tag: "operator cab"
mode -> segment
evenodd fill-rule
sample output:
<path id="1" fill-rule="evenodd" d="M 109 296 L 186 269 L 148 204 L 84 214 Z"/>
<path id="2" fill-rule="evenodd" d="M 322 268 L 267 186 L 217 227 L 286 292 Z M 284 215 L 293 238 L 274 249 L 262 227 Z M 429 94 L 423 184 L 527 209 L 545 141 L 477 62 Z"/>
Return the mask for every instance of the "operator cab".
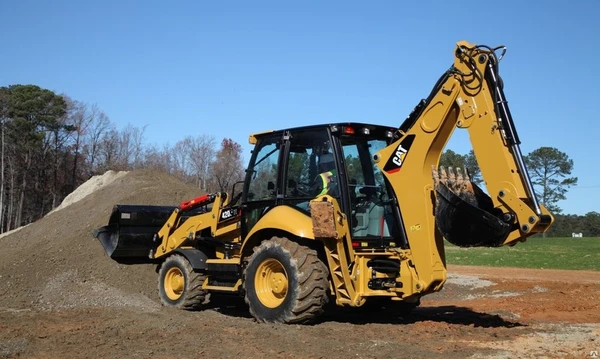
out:
<path id="1" fill-rule="evenodd" d="M 352 123 L 337 124 L 302 127 L 287 130 L 266 132 L 252 135 L 249 142 L 256 144 L 247 170 L 243 202 L 245 208 L 242 229 L 245 236 L 270 208 L 281 205 L 290 206 L 310 216 L 309 201 L 326 194 L 335 198 L 349 220 L 354 248 L 370 250 L 389 247 L 405 247 L 406 242 L 393 192 L 384 175 L 374 163 L 373 155 L 390 144 L 395 129 L 379 125 Z"/>

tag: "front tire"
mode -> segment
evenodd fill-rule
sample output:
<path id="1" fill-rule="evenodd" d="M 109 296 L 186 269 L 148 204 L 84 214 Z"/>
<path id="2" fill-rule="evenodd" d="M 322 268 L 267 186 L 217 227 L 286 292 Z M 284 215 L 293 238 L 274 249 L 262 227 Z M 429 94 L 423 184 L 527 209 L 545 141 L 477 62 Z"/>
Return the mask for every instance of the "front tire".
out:
<path id="1" fill-rule="evenodd" d="M 328 278 L 328 270 L 324 263 L 318 258 L 316 251 L 285 238 L 275 237 L 265 241 L 255 248 L 246 268 L 244 278 L 245 300 L 253 317 L 260 322 L 295 323 L 311 323 L 322 314 L 328 301 L 327 291 L 329 287 Z"/>
<path id="2" fill-rule="evenodd" d="M 206 291 L 201 288 L 205 278 L 202 273 L 195 272 L 190 263 L 185 257 L 176 254 L 168 257 L 160 267 L 158 283 L 159 295 L 162 304 L 169 307 L 174 307 L 179 309 L 192 310 L 200 308 L 204 301 L 206 296 Z"/>

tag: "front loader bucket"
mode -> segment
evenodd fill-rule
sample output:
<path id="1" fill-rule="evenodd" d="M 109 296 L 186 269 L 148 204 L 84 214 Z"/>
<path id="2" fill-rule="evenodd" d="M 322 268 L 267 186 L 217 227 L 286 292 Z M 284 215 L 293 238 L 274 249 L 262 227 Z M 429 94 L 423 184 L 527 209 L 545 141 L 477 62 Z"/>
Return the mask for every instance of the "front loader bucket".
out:
<path id="1" fill-rule="evenodd" d="M 121 205 L 116 205 L 110 217 L 108 225 L 97 229 L 93 231 L 94 237 L 98 239 L 111 259 L 123 264 L 144 263 L 152 263 L 153 261 L 149 256 L 151 250 L 155 249 L 154 236 L 162 227 L 176 207 L 172 206 Z"/>
<path id="2" fill-rule="evenodd" d="M 449 177 L 442 166 L 440 177 L 434 169 L 435 188 L 437 201 L 435 211 L 436 226 L 446 240 L 455 245 L 462 247 L 494 247 L 501 246 L 511 231 L 511 225 L 500 219 L 491 199 L 484 191 L 475 184 L 471 182 L 467 173 L 463 176 L 458 167 L 456 175 L 449 167 Z"/>

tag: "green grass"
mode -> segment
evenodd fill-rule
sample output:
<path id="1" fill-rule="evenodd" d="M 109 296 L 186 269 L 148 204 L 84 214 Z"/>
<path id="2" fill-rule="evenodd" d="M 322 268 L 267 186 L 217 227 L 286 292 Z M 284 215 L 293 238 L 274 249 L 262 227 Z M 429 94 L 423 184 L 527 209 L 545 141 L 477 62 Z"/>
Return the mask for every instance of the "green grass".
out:
<path id="1" fill-rule="evenodd" d="M 524 243 L 519 243 L 512 247 L 506 246 L 498 248 L 459 248 L 445 241 L 447 264 L 507 267 L 519 267 L 545 269 L 600 270 L 600 238 L 530 238 Z"/>

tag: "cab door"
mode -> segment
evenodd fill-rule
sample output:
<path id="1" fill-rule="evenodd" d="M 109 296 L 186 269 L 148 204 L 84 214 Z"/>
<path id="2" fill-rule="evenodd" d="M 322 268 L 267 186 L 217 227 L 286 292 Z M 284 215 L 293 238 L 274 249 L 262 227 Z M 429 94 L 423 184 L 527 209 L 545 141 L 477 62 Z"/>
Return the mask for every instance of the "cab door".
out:
<path id="1" fill-rule="evenodd" d="M 294 207 L 308 214 L 309 212 L 309 201 L 318 196 L 322 188 L 319 175 L 323 172 L 328 171 L 332 171 L 336 174 L 336 169 L 334 151 L 329 133 L 326 126 L 318 128 L 298 129 L 290 131 L 287 137 L 287 153 L 282 156 L 284 161 L 282 168 L 285 175 L 285 181 L 282 181 L 283 204 Z M 331 162 L 328 168 L 324 168 L 323 158 L 330 155 Z M 338 197 L 335 193 L 327 193 L 335 197 Z"/>
<path id="2" fill-rule="evenodd" d="M 282 135 L 269 135 L 259 138 L 254 150 L 248 167 L 246 171 L 246 176 L 244 192 L 242 199 L 243 212 L 242 231 L 243 236 L 247 235 L 255 224 L 272 208 L 279 204 L 282 176 L 279 171 L 284 141 Z"/>

